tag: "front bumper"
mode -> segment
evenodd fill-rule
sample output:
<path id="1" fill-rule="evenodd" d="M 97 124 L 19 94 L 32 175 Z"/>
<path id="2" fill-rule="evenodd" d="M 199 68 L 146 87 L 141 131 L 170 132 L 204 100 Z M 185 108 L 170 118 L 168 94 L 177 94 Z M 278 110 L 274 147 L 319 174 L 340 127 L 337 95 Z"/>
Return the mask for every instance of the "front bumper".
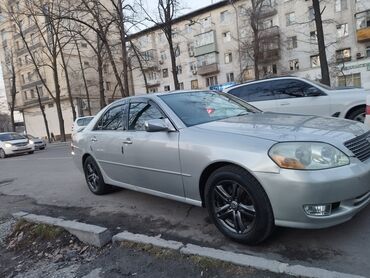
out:
<path id="1" fill-rule="evenodd" d="M 333 226 L 349 220 L 357 213 L 364 208 L 370 203 L 370 158 L 366 162 L 362 162 L 355 158 L 351 158 L 351 164 L 347 166 L 324 170 L 316 171 L 301 171 L 281 169 L 279 174 L 255 172 L 257 178 L 264 188 L 270 200 L 274 214 L 276 225 L 297 228 L 323 228 Z M 327 216 L 315 216 L 307 215 L 303 208 L 304 205 L 322 205 L 324 204 L 332 204 L 333 208 L 331 214 Z"/>
<path id="2" fill-rule="evenodd" d="M 4 149 L 6 155 L 12 155 L 24 153 L 30 152 L 35 150 L 35 146 L 32 144 L 28 144 L 24 146 L 12 146 Z"/>
<path id="3" fill-rule="evenodd" d="M 46 147 L 46 143 L 35 143 L 34 145 L 36 150 L 44 149 Z"/>

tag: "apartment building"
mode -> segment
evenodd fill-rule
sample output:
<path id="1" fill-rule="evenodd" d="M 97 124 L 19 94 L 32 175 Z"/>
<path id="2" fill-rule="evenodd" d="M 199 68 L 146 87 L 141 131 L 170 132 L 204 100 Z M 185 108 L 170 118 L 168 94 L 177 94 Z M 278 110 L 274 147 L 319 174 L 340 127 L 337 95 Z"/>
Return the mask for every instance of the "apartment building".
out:
<path id="1" fill-rule="evenodd" d="M 48 121 L 50 131 L 58 138 L 60 133 L 56 102 L 54 98 L 56 89 L 54 72 L 52 68 L 52 56 L 49 49 L 54 42 L 51 29 L 46 27 L 47 16 L 38 15 L 34 17 L 25 5 L 30 5 L 30 1 L 3 1 L 0 5 L 0 58 L 2 66 L 4 83 L 8 101 L 10 101 L 13 75 L 12 65 L 14 68 L 17 92 L 16 96 L 15 109 L 23 114 L 24 122 L 27 132 L 35 136 L 46 137 L 46 131 L 38 99 L 37 91 L 39 92 L 42 105 Z M 97 65 L 96 55 L 84 40 L 74 41 L 63 32 L 61 42 L 64 46 L 56 58 L 56 62 L 58 69 L 58 76 L 61 94 L 60 99 L 65 131 L 68 137 L 71 132 L 73 121 L 72 106 L 69 98 L 66 75 L 61 56 L 63 54 L 68 71 L 69 83 L 72 93 L 72 102 L 78 116 L 89 115 L 86 89 L 88 89 L 90 102 L 91 114 L 95 114 L 100 110 Z M 104 66 L 104 82 L 106 102 L 109 102 L 113 94 L 116 83 L 108 62 Z M 95 34 L 84 33 L 86 37 L 91 37 L 91 42 L 97 39 Z M 82 68 L 83 67 L 87 87 L 83 81 Z M 40 74 L 36 70 L 35 61 L 38 66 Z M 47 9 L 47 2 L 44 1 L 44 8 Z M 81 56 L 81 63 L 79 57 L 78 50 Z M 15 15 L 10 16 L 10 12 Z"/>
<path id="2" fill-rule="evenodd" d="M 239 0 L 241 1 L 222 1 L 179 17 L 174 20 L 173 37 L 176 53 L 177 71 L 181 89 L 200 89 L 227 82 L 243 82 L 255 78 L 253 62 L 250 52 L 253 35 L 248 11 L 252 1 Z M 258 69 L 261 77 L 267 76 L 293 74 L 319 81 L 321 76 L 313 9 L 311 0 L 266 0 L 259 16 L 259 35 L 260 44 L 258 58 Z M 332 82 L 336 86 L 362 86 L 370 89 L 370 0 L 336 0 L 322 2 L 324 30 L 327 49 L 327 54 Z M 140 50 L 143 58 L 142 69 L 138 67 L 137 60 L 132 59 L 132 76 L 136 94 L 144 94 L 147 86 L 149 92 L 168 91 L 175 89 L 172 79 L 170 56 L 167 42 L 163 33 L 158 27 L 151 27 L 130 36 Z M 144 73 L 147 80 L 146 86 L 143 77 Z"/>

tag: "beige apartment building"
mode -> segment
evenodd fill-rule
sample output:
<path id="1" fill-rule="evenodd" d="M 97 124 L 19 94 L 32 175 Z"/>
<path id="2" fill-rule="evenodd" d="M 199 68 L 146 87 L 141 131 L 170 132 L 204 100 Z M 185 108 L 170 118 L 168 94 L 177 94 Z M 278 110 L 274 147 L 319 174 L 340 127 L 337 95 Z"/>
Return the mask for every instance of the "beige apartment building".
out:
<path id="1" fill-rule="evenodd" d="M 38 89 L 50 130 L 58 139 L 60 133 L 56 103 L 46 88 L 50 89 L 51 93 L 55 96 L 55 85 L 53 71 L 50 66 L 51 62 L 51 56 L 46 44 L 51 42 L 50 31 L 45 26 L 46 16 L 37 16 L 37 24 L 35 24 L 35 17 L 31 16 L 24 5 L 25 1 L 2 1 L 0 19 L 0 56 L 3 72 L 3 76 L 8 103 L 11 99 L 12 77 L 12 65 L 14 65 L 16 80 L 16 96 L 15 109 L 23 114 L 24 122 L 27 133 L 42 137 L 46 137 L 46 131 L 37 95 Z M 100 109 L 97 64 L 96 55 L 84 40 L 73 41 L 64 32 L 62 42 L 70 41 L 63 48 L 62 53 L 66 62 L 72 94 L 72 100 L 78 116 L 89 115 L 86 87 L 88 88 L 90 102 L 91 114 L 96 114 Z M 71 103 L 68 96 L 66 77 L 60 53 L 57 57 L 58 76 L 61 93 L 61 104 L 64 121 L 65 133 L 70 136 L 73 122 Z M 110 65 L 106 62 L 103 69 L 105 94 L 107 103 L 119 97 L 118 93 L 113 95 L 116 84 Z M 85 37 L 90 35 L 92 43 L 97 38 L 94 34 L 85 33 Z M 22 33 L 29 47 L 28 50 L 18 28 L 22 28 Z M 33 58 L 36 62 L 42 77 L 37 73 Z M 82 70 L 83 66 L 87 87 L 83 81 Z M 10 15 L 10 10 L 17 18 L 16 22 Z M 79 58 L 76 43 L 81 55 L 81 64 Z M 43 29 L 41 33 L 37 25 Z"/>
<path id="2" fill-rule="evenodd" d="M 182 89 L 202 89 L 217 84 L 234 81 L 243 82 L 254 79 L 253 61 L 248 54 L 250 43 L 253 39 L 247 11 L 250 7 L 251 1 L 241 0 L 239 1 L 221 1 L 211 5 L 179 17 L 174 21 L 173 36 L 177 52 L 178 78 Z M 260 16 L 260 30 L 259 35 L 261 42 L 259 61 L 260 77 L 293 74 L 317 80 L 321 77 L 312 1 L 294 0 L 266 0 Z M 370 89 L 370 0 L 335 0 L 322 2 L 324 28 L 329 64 L 333 86 L 362 86 Z M 174 89 L 167 41 L 159 28 L 153 27 L 134 34 L 131 37 L 140 50 L 144 59 L 144 68 L 142 72 L 133 58 L 132 76 L 136 95 L 146 93 L 143 73 L 147 76 L 149 92 L 169 91 Z"/>

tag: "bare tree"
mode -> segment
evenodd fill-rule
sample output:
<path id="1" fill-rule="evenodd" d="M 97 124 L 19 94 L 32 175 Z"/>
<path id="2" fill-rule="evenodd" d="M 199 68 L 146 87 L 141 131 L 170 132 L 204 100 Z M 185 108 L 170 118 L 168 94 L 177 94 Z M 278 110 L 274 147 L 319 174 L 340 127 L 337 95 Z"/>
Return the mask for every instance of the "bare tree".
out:
<path id="1" fill-rule="evenodd" d="M 152 23 L 160 29 L 164 34 L 168 43 L 170 55 L 172 72 L 173 79 L 175 90 L 180 90 L 180 85 L 178 80 L 178 76 L 176 60 L 176 54 L 178 46 L 174 44 L 173 37 L 173 21 L 180 9 L 180 5 L 178 0 L 158 0 L 157 9 L 157 16 L 153 16 L 146 8 L 142 1 L 140 0 L 139 4 L 142 10 L 146 16 L 146 20 Z"/>
<path id="2" fill-rule="evenodd" d="M 44 109 L 44 107 L 42 103 L 40 94 L 39 89 L 36 85 L 36 90 L 37 96 L 39 107 L 41 111 L 44 122 L 45 127 L 48 140 L 49 143 L 51 143 L 51 139 L 50 134 L 49 127 L 46 115 Z"/>
<path id="3" fill-rule="evenodd" d="M 7 132 L 11 130 L 12 128 L 10 117 L 9 115 L 4 113 L 0 113 L 0 132 Z"/>
<path id="4" fill-rule="evenodd" d="M 266 28 L 263 26 L 263 22 L 266 17 L 265 14 L 267 10 L 272 9 L 270 1 L 262 0 L 250 0 L 250 6 L 244 8 L 241 12 L 241 16 L 245 17 L 248 24 L 252 31 L 244 37 L 239 39 L 238 43 L 240 44 L 240 53 L 244 56 L 245 60 L 250 60 L 253 65 L 255 79 L 260 79 L 260 67 L 262 63 L 265 56 L 268 57 L 273 50 L 266 49 L 266 47 L 272 43 L 279 44 L 278 37 L 274 33 L 272 28 Z M 245 67 L 241 74 L 247 69 Z M 279 46 L 278 44 L 277 51 Z"/>
<path id="5" fill-rule="evenodd" d="M 323 28 L 322 17 L 322 12 L 320 6 L 320 1 L 318 0 L 312 0 L 314 12 L 315 21 L 316 25 L 317 38 L 319 51 L 320 62 L 321 72 L 321 83 L 325 84 L 329 86 L 330 86 L 330 76 L 327 58 L 326 54 L 326 50 L 324 34 Z"/>
<path id="6" fill-rule="evenodd" d="M 15 110 L 16 98 L 17 91 L 16 84 L 16 70 L 13 51 L 12 48 L 5 53 L 6 61 L 6 66 L 7 70 L 11 77 L 10 76 L 9 82 L 11 86 L 8 102 L 10 113 L 10 115 L 12 130 L 14 132 L 16 131 L 14 115 Z"/>

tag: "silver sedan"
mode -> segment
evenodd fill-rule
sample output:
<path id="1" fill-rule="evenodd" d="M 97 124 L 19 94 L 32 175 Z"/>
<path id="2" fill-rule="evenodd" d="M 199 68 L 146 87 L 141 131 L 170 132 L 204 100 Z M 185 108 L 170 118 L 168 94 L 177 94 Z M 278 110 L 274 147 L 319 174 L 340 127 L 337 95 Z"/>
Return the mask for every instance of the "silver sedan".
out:
<path id="1" fill-rule="evenodd" d="M 265 113 L 230 95 L 205 91 L 192 91 L 131 97 L 117 101 L 102 110 L 81 133 L 77 133 L 72 144 L 72 151 L 77 166 L 84 172 L 89 189 L 95 194 L 104 194 L 110 191 L 111 186 L 117 186 L 171 199 L 206 208 L 218 229 L 225 235 L 237 241 L 249 244 L 259 244 L 271 234 L 275 225 L 299 228 L 322 228 L 332 226 L 349 220 L 370 202 L 370 132 L 363 124 L 348 120 L 292 114 Z"/>

